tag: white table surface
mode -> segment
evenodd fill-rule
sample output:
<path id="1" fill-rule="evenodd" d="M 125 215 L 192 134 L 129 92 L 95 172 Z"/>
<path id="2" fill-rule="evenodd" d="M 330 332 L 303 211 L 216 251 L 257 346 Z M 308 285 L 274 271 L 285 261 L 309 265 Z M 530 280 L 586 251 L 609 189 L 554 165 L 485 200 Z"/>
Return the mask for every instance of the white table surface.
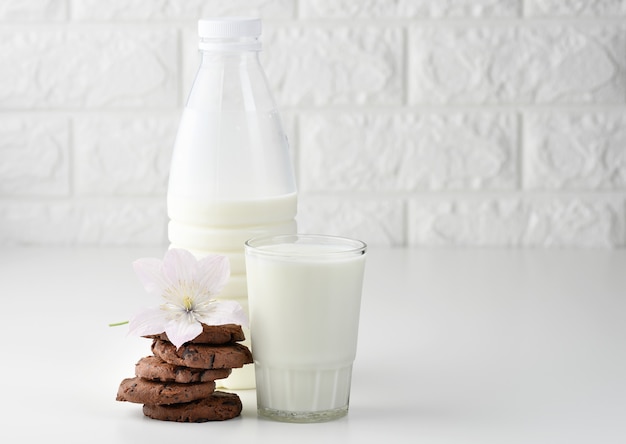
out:
<path id="1" fill-rule="evenodd" d="M 108 327 L 108 323 L 124 320 L 139 307 L 152 304 L 133 273 L 130 263 L 141 256 L 162 257 L 163 250 L 151 248 L 4 248 L 0 253 L 0 332 L 2 336 L 2 389 L 0 442 L 127 443 L 313 443 L 383 442 L 390 443 L 626 443 L 626 250 L 411 250 L 370 248 L 363 296 L 358 354 L 354 367 L 350 415 L 334 422 L 315 424 L 285 424 L 257 418 L 254 390 L 239 391 L 244 407 L 241 417 L 225 422 L 183 424 L 151 420 L 142 415 L 141 405 L 114 401 L 120 380 L 133 375 L 135 361 L 149 353 L 150 340 L 126 336 L 126 327 Z"/>

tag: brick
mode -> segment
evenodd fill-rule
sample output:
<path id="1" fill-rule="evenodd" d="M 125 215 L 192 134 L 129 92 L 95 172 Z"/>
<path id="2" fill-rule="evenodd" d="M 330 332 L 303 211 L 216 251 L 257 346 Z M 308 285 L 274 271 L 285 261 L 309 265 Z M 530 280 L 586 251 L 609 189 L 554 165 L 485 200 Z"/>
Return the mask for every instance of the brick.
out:
<path id="1" fill-rule="evenodd" d="M 179 119 L 179 115 L 158 116 L 104 116 L 77 118 L 75 125 L 75 171 L 76 193 L 83 195 L 166 195 L 167 183 L 170 161 Z"/>
<path id="2" fill-rule="evenodd" d="M 297 220 L 299 232 L 308 233 L 317 233 L 342 236 L 360 239 L 369 245 L 384 246 L 401 246 L 405 245 L 404 205 L 401 199 L 375 199 L 371 198 L 363 199 L 299 195 Z"/>
<path id="3" fill-rule="evenodd" d="M 550 24 L 529 26 L 421 26 L 412 28 L 410 38 L 410 98 L 412 103 L 456 104 L 523 103 L 624 103 L 626 96 L 626 61 L 623 56 L 626 51 L 626 27 L 613 25 L 597 26 L 574 26 Z"/>
<path id="4" fill-rule="evenodd" d="M 599 195 L 590 197 L 582 196 L 571 198 L 553 198 L 532 202 L 527 240 L 527 244 L 532 246 L 561 247 L 569 246 L 588 247 L 622 247 L 626 245 L 624 230 L 624 224 L 626 220 L 625 207 L 625 200 L 621 197 L 612 198 Z"/>
<path id="5" fill-rule="evenodd" d="M 177 37 L 173 31 L 144 30 L 128 30 L 116 28 L 77 29 L 55 28 L 0 31 L 0 56 L 3 62 L 0 68 L 0 107 L 22 109 L 34 108 L 81 107 L 99 108 L 108 107 L 120 107 L 173 106 L 177 105 Z"/>
<path id="6" fill-rule="evenodd" d="M 263 64 L 276 99 L 281 106 L 355 105 L 372 104 L 382 105 L 401 104 L 403 100 L 403 38 L 401 29 L 369 26 L 354 28 L 318 28 L 294 26 L 268 29 L 264 36 Z"/>
<path id="7" fill-rule="evenodd" d="M 517 185 L 517 120 L 515 115 L 484 112 L 471 113 L 379 114 L 302 114 L 300 118 L 301 149 L 300 156 L 300 187 L 303 191 L 374 190 L 399 191 L 452 189 L 514 189 Z"/>
<path id="8" fill-rule="evenodd" d="M 308 0 L 301 3 L 300 15 L 305 18 L 374 18 L 378 19 L 385 18 L 429 18 L 452 17 L 513 17 L 519 14 L 522 0 L 456 0 L 447 1 L 435 0 L 361 0 L 357 1 L 351 0 Z"/>
<path id="9" fill-rule="evenodd" d="M 196 20 L 203 17 L 236 16 L 244 15 L 277 18 L 290 18 L 294 16 L 295 0 L 231 0 L 227 1 L 219 0 L 165 0 L 156 2 L 152 0 L 135 0 L 131 2 L 127 0 L 109 0 L 105 2 L 98 0 L 73 0 L 73 17 L 79 20 L 169 20 L 183 19 Z"/>
<path id="10" fill-rule="evenodd" d="M 408 229 L 410 246 L 521 247 L 621 247 L 625 245 L 624 224 L 626 219 L 624 198 L 611 196 L 571 197 L 546 195 L 542 196 L 475 197 L 413 199 L 410 203 Z"/>
<path id="11" fill-rule="evenodd" d="M 0 194 L 7 196 L 63 196 L 69 193 L 70 174 L 69 167 L 69 124 L 67 119 L 60 117 L 43 117 L 21 116 L 0 116 Z"/>
<path id="12" fill-rule="evenodd" d="M 67 9 L 66 0 L 30 0 L 28 1 L 8 1 L 0 2 L 0 21 L 31 21 L 40 20 L 53 21 L 64 20 L 67 15 Z"/>
<path id="13" fill-rule="evenodd" d="M 46 245 L 165 245 L 166 235 L 166 212 L 164 202 L 159 201 L 149 202 L 134 202 L 130 198 L 117 201 L 96 200 L 84 201 L 77 200 L 55 201 L 42 201 L 0 202 L 0 244 L 9 245 L 39 244 Z"/>
<path id="14" fill-rule="evenodd" d="M 574 112 L 528 113 L 525 118 L 524 133 L 525 148 L 524 171 L 526 188 L 535 189 L 583 190 L 609 190 L 626 188 L 626 114 L 623 109 L 621 112 Z"/>
<path id="15" fill-rule="evenodd" d="M 526 0 L 526 9 L 528 17 L 609 17 L 622 16 L 626 15 L 626 1 L 622 0 L 580 0 L 574 1 L 552 0 Z"/>

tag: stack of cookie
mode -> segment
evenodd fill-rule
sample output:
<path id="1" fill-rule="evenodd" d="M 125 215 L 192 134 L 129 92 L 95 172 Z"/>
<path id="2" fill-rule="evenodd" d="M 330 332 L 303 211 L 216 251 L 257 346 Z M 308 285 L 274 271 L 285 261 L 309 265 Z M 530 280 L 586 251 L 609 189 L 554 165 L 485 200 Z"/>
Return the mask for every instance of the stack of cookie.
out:
<path id="1" fill-rule="evenodd" d="M 116 400 L 144 404 L 143 413 L 150 418 L 169 421 L 184 422 L 200 422 L 226 420 L 239 416 L 242 409 L 241 401 L 237 394 L 215 391 L 215 381 L 229 376 L 233 368 L 240 368 L 253 362 L 250 350 L 245 346 L 238 343 L 245 339 L 241 326 L 232 324 L 215 326 L 203 325 L 203 332 L 192 341 L 184 344 L 178 350 L 168 339 L 165 333 L 148 337 L 153 339 L 152 348 L 153 356 L 147 356 L 138 361 L 135 367 L 135 377 L 124 379 L 119 386 Z"/>

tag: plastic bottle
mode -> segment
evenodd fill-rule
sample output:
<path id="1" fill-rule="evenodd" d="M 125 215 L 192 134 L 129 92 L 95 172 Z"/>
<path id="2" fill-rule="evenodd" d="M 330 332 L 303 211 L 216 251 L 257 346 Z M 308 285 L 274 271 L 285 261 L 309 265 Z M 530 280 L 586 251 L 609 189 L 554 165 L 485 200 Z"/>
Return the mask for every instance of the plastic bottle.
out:
<path id="1" fill-rule="evenodd" d="M 237 300 L 247 310 L 247 298 L 244 241 L 262 234 L 296 233 L 297 192 L 287 139 L 259 57 L 261 20 L 254 18 L 217 18 L 199 20 L 198 25 L 201 62 L 180 121 L 171 164 L 167 197 L 169 222 L 168 231 L 170 247 L 185 248 L 200 257 L 210 253 L 223 254 L 231 260 L 231 278 L 219 298 Z M 242 369 L 235 369 L 229 378 L 220 382 L 229 389 L 255 388 L 253 365 L 247 365 Z M 244 344 L 250 346 L 250 331 L 245 331 L 247 339 Z"/>

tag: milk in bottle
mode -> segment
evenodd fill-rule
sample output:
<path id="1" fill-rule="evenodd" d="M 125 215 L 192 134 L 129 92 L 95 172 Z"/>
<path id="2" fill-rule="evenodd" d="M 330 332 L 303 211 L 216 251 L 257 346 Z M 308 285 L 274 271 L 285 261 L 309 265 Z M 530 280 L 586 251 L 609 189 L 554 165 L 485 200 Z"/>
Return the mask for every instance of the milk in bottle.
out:
<path id="1" fill-rule="evenodd" d="M 289 148 L 278 111 L 259 60 L 261 20 L 253 18 L 217 18 L 200 20 L 198 26 L 201 61 L 180 122 L 171 163 L 167 197 L 169 222 L 168 235 L 171 247 L 187 249 L 199 257 L 212 253 L 225 255 L 231 260 L 231 278 L 219 298 L 236 300 L 248 310 L 244 243 L 247 239 L 267 234 L 287 234 L 296 232 L 297 194 Z M 249 365 L 241 369 L 235 369 L 230 377 L 222 381 L 225 387 L 233 389 L 254 388 L 254 369 Z M 250 331 L 245 331 L 247 338 L 244 344 L 250 346 Z"/>

